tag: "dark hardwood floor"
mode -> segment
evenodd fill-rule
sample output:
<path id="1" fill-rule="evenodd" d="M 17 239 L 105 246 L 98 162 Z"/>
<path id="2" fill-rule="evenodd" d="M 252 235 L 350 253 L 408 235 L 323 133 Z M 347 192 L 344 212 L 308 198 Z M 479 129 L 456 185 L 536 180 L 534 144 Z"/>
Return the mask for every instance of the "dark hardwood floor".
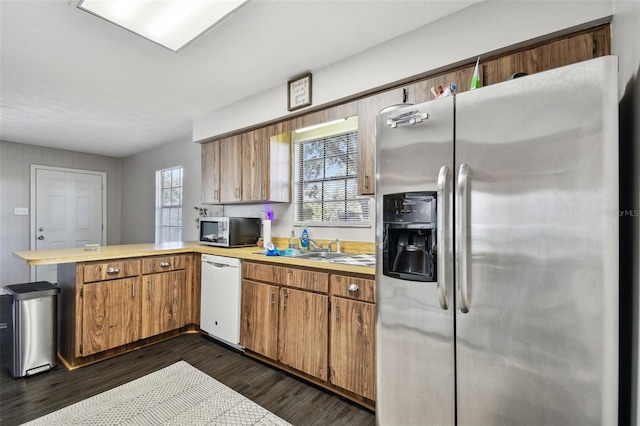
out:
<path id="1" fill-rule="evenodd" d="M 51 371 L 27 378 L 13 379 L 5 369 L 0 375 L 0 424 L 7 426 L 20 424 L 36 418 L 163 368 L 181 360 L 185 361 L 294 425 L 375 425 L 375 414 L 334 394 L 316 387 L 219 344 L 199 334 L 186 334 L 142 349 L 91 365 L 70 371 L 61 365 Z"/>

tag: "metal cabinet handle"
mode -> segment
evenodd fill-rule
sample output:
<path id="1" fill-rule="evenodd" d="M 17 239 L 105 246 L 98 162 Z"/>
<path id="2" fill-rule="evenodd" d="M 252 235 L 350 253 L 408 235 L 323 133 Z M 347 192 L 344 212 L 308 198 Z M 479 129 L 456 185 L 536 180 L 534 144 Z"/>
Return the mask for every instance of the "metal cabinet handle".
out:
<path id="1" fill-rule="evenodd" d="M 447 166 L 443 166 L 440 170 L 438 179 L 437 194 L 437 222 L 439 225 L 437 229 L 437 291 L 438 299 L 441 309 L 448 310 L 448 302 L 447 291 L 451 278 L 448 259 L 450 248 L 447 236 L 452 235 L 453 230 L 449 220 L 450 216 L 450 187 L 449 170 Z"/>
<path id="2" fill-rule="evenodd" d="M 469 240 L 468 233 L 469 193 L 469 168 L 467 164 L 461 164 L 459 170 L 457 190 L 457 196 L 459 209 L 456 220 L 456 226 L 457 230 L 456 235 L 457 240 L 456 245 L 458 252 L 458 256 L 456 280 L 456 284 L 460 309 L 463 314 L 469 312 L 469 292 L 470 276 L 468 268 L 469 264 L 468 259 L 469 254 L 468 249 Z"/>
<path id="3" fill-rule="evenodd" d="M 135 297 L 135 290 L 136 282 L 134 279 L 132 282 L 132 297 Z"/>
<path id="4" fill-rule="evenodd" d="M 168 262 L 160 262 L 160 266 L 163 267 L 169 267 L 171 264 Z"/>
<path id="5" fill-rule="evenodd" d="M 116 267 L 109 267 L 106 272 L 109 274 L 116 274 L 120 272 L 120 269 Z"/>
<path id="6" fill-rule="evenodd" d="M 271 291 L 270 296 L 270 304 L 273 305 L 275 304 L 275 292 L 273 291 Z"/>
<path id="7" fill-rule="evenodd" d="M 355 293 L 359 292 L 359 287 L 354 282 L 347 287 L 347 291 Z"/>
<path id="8" fill-rule="evenodd" d="M 236 199 L 239 199 L 240 197 L 240 189 L 241 188 L 237 187 L 235 189 L 235 195 Z"/>
<path id="9" fill-rule="evenodd" d="M 218 201 L 219 200 L 218 195 L 218 189 L 214 189 L 214 201 Z"/>
<path id="10" fill-rule="evenodd" d="M 261 198 L 264 199 L 265 197 L 265 189 L 264 185 L 261 185 Z"/>
<path id="11" fill-rule="evenodd" d="M 289 295 L 285 292 L 283 292 L 283 296 L 282 298 L 281 305 L 283 310 L 285 309 L 287 305 L 286 304 L 286 299 L 288 296 Z"/>
<path id="12" fill-rule="evenodd" d="M 338 322 L 339 320 L 338 308 L 338 304 L 336 301 L 334 304 L 334 312 L 335 322 Z"/>
<path id="13" fill-rule="evenodd" d="M 148 280 L 148 292 L 150 295 L 152 291 L 152 287 L 151 282 L 152 281 Z"/>

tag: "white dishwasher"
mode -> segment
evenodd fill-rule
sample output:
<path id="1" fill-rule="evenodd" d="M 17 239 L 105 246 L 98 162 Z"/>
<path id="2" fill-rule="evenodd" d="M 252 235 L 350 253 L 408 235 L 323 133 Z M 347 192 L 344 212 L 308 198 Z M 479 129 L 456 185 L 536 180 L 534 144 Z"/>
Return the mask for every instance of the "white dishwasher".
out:
<path id="1" fill-rule="evenodd" d="M 200 328 L 211 336 L 237 349 L 244 349 L 239 345 L 240 339 L 240 315 L 241 293 L 241 259 L 224 257 L 215 255 L 201 254 L 202 263 L 201 276 L 201 317 Z"/>

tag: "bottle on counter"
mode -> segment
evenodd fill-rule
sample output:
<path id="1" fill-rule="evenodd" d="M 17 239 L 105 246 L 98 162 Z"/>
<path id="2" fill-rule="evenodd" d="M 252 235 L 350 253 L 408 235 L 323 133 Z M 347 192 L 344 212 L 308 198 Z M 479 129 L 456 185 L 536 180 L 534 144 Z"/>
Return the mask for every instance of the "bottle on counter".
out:
<path id="1" fill-rule="evenodd" d="M 295 234 L 294 230 L 291 231 L 291 235 L 289 238 L 288 243 L 288 247 L 292 249 L 296 249 L 296 251 L 299 247 L 299 241 Z"/>
<path id="2" fill-rule="evenodd" d="M 309 248 L 309 243 L 308 238 L 309 240 L 309 235 L 307 229 L 305 229 L 307 228 L 303 229 L 301 236 L 301 241 L 300 243 L 303 249 L 305 250 Z"/>

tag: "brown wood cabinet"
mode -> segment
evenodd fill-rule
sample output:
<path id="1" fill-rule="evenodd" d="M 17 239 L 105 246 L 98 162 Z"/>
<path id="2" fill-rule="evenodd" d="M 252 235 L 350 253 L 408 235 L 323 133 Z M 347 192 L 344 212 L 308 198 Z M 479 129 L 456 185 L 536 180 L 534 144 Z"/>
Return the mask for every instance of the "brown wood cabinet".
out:
<path id="1" fill-rule="evenodd" d="M 220 141 L 213 141 L 201 145 L 201 202 L 205 204 L 212 204 L 220 202 Z"/>
<path id="2" fill-rule="evenodd" d="M 270 360 L 277 366 L 335 391 L 371 408 L 375 399 L 375 281 L 362 276 L 353 276 L 299 268 L 292 268 L 254 262 L 243 262 L 240 344 L 246 348 L 248 355 L 254 353 Z"/>
<path id="3" fill-rule="evenodd" d="M 280 315 L 278 327 L 278 360 L 284 364 L 322 380 L 327 380 L 328 336 L 327 328 L 328 308 L 328 296 L 320 294 L 287 288 L 280 288 Z"/>
<path id="4" fill-rule="evenodd" d="M 291 158 L 291 137 L 290 132 L 276 134 L 277 126 L 271 126 L 242 134 L 242 202 L 262 201 L 285 202 L 290 202 Z"/>
<path id="5" fill-rule="evenodd" d="M 69 366 L 82 365 L 129 350 L 138 341 L 179 329 L 195 322 L 199 311 L 193 307 L 199 303 L 199 293 L 194 285 L 194 278 L 197 274 L 194 265 L 194 254 L 180 254 L 167 256 L 155 256 L 109 261 L 69 263 L 59 265 L 58 283 L 62 289 L 61 296 L 59 353 Z"/>
<path id="6" fill-rule="evenodd" d="M 327 380 L 328 336 L 327 332 L 328 310 L 328 274 L 322 272 L 276 266 L 251 262 L 243 262 L 240 344 L 250 350 L 321 380 Z M 262 284 L 253 280 L 265 281 Z M 323 290 L 325 294 L 316 293 Z"/>
<path id="7" fill-rule="evenodd" d="M 363 195 L 375 194 L 375 168 L 376 142 L 375 137 L 376 117 L 381 109 L 391 105 L 402 103 L 404 95 L 402 88 L 396 88 L 363 98 L 358 101 L 358 194 Z"/>
<path id="8" fill-rule="evenodd" d="M 140 279 L 136 277 L 106 281 L 95 281 L 83 286 L 82 321 L 82 338 L 78 346 L 78 356 L 87 356 L 133 342 L 140 338 Z"/>
<path id="9" fill-rule="evenodd" d="M 142 325 L 141 338 L 146 338 L 179 328 L 187 324 L 188 320 L 188 312 L 187 308 L 188 290 L 186 284 L 186 274 L 184 270 L 160 273 L 143 276 L 143 284 L 146 288 L 142 300 Z"/>
<path id="10" fill-rule="evenodd" d="M 250 350 L 271 359 L 277 359 L 277 343 L 279 287 L 250 280 L 244 278 L 242 282 L 240 344 Z"/>
<path id="11" fill-rule="evenodd" d="M 375 327 L 375 281 L 367 279 L 338 275 L 331 275 L 332 313 L 330 332 L 330 383 L 374 401 L 376 396 Z"/>
<path id="12" fill-rule="evenodd" d="M 220 203 L 231 203 L 240 202 L 242 198 L 242 134 L 220 140 L 220 167 L 219 171 L 220 179 Z"/>

